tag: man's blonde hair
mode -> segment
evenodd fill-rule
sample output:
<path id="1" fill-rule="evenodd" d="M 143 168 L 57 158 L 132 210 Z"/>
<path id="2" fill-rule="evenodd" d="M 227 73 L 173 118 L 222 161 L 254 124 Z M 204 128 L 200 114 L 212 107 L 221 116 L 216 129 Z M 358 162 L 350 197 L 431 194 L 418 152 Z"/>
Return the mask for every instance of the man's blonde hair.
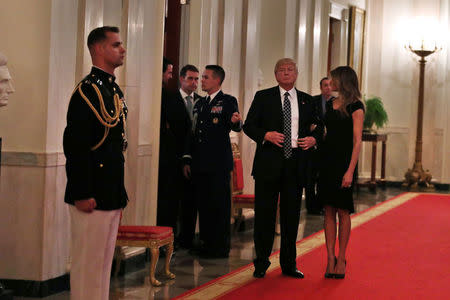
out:
<path id="1" fill-rule="evenodd" d="M 290 65 L 294 65 L 297 73 L 298 73 L 298 70 L 296 62 L 293 59 L 289 58 L 281 58 L 283 59 L 279 59 L 276 64 L 274 69 L 274 73 L 276 73 L 279 68 L 283 65 L 290 64 Z"/>

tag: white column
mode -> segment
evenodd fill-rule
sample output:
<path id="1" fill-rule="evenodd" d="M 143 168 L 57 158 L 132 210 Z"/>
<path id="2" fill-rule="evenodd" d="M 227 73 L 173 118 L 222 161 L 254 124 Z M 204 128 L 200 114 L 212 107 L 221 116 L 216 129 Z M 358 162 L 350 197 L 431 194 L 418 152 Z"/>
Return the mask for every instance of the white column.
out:
<path id="1" fill-rule="evenodd" d="M 284 57 L 292 58 L 292 59 L 296 60 L 296 48 L 297 44 L 296 42 L 298 35 L 298 28 L 297 24 L 298 18 L 297 19 L 298 8 L 297 10 L 298 1 L 294 0 L 286 0 L 285 23 L 285 53 Z"/>
<path id="2" fill-rule="evenodd" d="M 248 0 L 246 5 L 243 10 L 247 13 L 243 18 L 247 20 L 243 28 L 246 38 L 243 45 L 244 63 L 244 83 L 243 112 L 242 110 L 244 121 L 251 104 L 255 93 L 260 87 L 258 84 L 259 46 L 261 7 L 261 2 L 258 0 Z M 251 171 L 254 155 L 256 148 L 256 143 L 245 135 L 242 135 L 241 153 L 242 157 L 244 172 L 244 193 L 254 194 L 254 181 L 251 175 Z"/>
<path id="3" fill-rule="evenodd" d="M 125 29 L 127 38 L 126 43 L 127 48 L 125 68 L 125 82 L 123 88 L 128 109 L 127 125 L 126 134 L 127 134 L 128 148 L 126 153 L 125 170 L 125 184 L 130 201 L 124 211 L 121 224 L 138 225 L 137 219 L 143 219 L 138 214 L 144 214 L 145 210 L 141 206 L 136 194 L 139 184 L 142 184 L 139 179 L 137 172 L 139 167 L 138 160 L 139 137 L 140 95 L 140 81 L 139 77 L 140 69 L 140 62 L 142 53 L 144 13 L 143 2 L 138 0 L 129 0 L 127 9 L 127 26 Z"/>
<path id="4" fill-rule="evenodd" d="M 56 163 L 54 167 L 45 167 L 45 173 L 43 207 L 43 256 L 42 275 L 45 279 L 52 278 L 65 274 L 70 242 L 70 230 L 67 206 L 63 201 L 66 182 L 62 142 L 66 121 L 65 117 L 75 81 L 76 57 L 77 16 L 76 12 L 78 4 L 77 0 L 52 1 L 50 37 L 49 70 L 47 117 L 47 128 L 46 153 L 56 153 Z"/>
<path id="5" fill-rule="evenodd" d="M 218 12 L 223 14 L 223 24 L 219 24 L 222 33 L 223 35 L 218 38 L 222 41 L 219 45 L 220 61 L 217 63 L 224 68 L 226 75 L 222 87 L 223 92 L 234 96 L 238 99 L 238 104 L 242 103 L 242 99 L 243 95 L 241 87 L 243 77 L 241 67 L 242 65 L 241 60 L 243 59 L 241 50 L 242 38 L 242 27 L 243 5 L 243 0 L 235 0 L 231 1 L 225 1 L 223 4 L 223 12 Z M 231 131 L 230 136 L 232 142 L 238 143 L 238 133 Z"/>
<path id="6" fill-rule="evenodd" d="M 328 43 L 329 19 L 329 4 L 328 0 L 316 0 L 314 8 L 314 25 L 312 59 L 312 73 L 311 80 L 312 88 L 311 90 L 312 94 L 316 94 L 320 93 L 320 91 L 318 83 L 320 82 L 321 78 L 327 75 Z"/>
<path id="7" fill-rule="evenodd" d="M 224 1 L 224 9 L 223 40 L 221 52 L 222 54 L 222 61 L 218 63 L 223 67 L 226 73 L 226 78 L 222 86 L 224 92 L 233 95 L 239 99 L 240 94 L 241 74 L 241 64 L 242 54 L 241 50 L 242 36 L 242 22 L 243 0 Z"/>
<path id="8" fill-rule="evenodd" d="M 201 30 L 202 28 L 200 46 L 201 44 L 201 58 L 200 56 L 201 65 L 204 66 L 210 64 L 218 64 L 219 44 L 219 0 L 202 0 L 202 19 Z"/>
<path id="9" fill-rule="evenodd" d="M 311 44 L 313 43 L 314 23 L 313 17 L 314 15 L 314 6 L 311 0 L 300 0 L 298 10 L 299 10 L 298 17 L 298 27 L 297 56 L 297 60 L 299 71 L 298 79 L 296 84 L 299 89 L 307 93 L 311 93 L 312 79 L 312 71 L 313 67 L 312 58 L 312 49 Z"/>
<path id="10" fill-rule="evenodd" d="M 450 104 L 448 100 L 448 96 L 450 93 L 450 45 L 450 40 L 447 39 L 447 41 L 444 45 L 444 53 L 442 56 L 443 62 L 444 60 L 445 71 L 442 79 L 445 83 L 441 96 L 440 107 L 438 115 L 440 115 L 440 123 L 443 129 L 442 146 L 443 144 L 442 153 L 442 173 L 441 182 L 446 183 L 450 183 L 450 117 Z M 445 31 L 450 32 L 450 0 L 441 0 L 442 24 Z"/>
<path id="11" fill-rule="evenodd" d="M 185 52 L 183 62 L 183 64 L 187 63 L 195 65 L 199 70 L 201 75 L 205 66 L 209 64 L 219 64 L 219 42 L 220 0 L 191 0 L 189 3 L 189 8 L 183 11 L 189 12 L 189 16 L 183 14 L 183 22 L 185 26 L 189 26 L 188 35 L 186 37 L 186 30 L 184 30 L 184 36 L 181 50 Z M 199 89 L 198 93 L 202 94 L 201 90 Z"/>
<path id="12" fill-rule="evenodd" d="M 126 76 L 126 84 L 125 88 L 129 113 L 127 131 L 129 146 L 126 159 L 126 185 L 130 200 L 124 214 L 123 224 L 156 225 L 156 220 L 158 173 L 159 149 L 159 134 L 160 120 L 163 44 L 165 5 L 164 1 L 129 0 L 128 7 L 127 49 Z"/>
<path id="13" fill-rule="evenodd" d="M 89 73 L 92 65 L 90 54 L 86 45 L 88 36 L 91 30 L 98 27 L 103 26 L 103 22 L 104 0 L 79 0 L 79 6 L 78 4 L 79 11 L 78 18 L 81 22 L 78 23 L 79 33 L 78 37 L 77 56 L 79 57 L 77 65 L 76 74 L 76 79 L 81 80 L 85 75 Z"/>

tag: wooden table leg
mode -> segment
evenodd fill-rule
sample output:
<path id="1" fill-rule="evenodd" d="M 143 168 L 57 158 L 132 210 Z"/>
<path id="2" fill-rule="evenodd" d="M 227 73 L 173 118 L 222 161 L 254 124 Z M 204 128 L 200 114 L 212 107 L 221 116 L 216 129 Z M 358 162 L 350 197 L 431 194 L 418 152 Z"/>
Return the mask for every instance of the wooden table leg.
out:
<path id="1" fill-rule="evenodd" d="M 385 175 L 386 157 L 386 141 L 382 141 L 382 146 L 381 171 L 381 178 L 380 180 L 383 187 L 385 187 Z"/>
<path id="2" fill-rule="evenodd" d="M 377 143 L 378 142 L 374 141 L 372 143 L 372 157 L 371 174 L 371 178 L 369 183 L 369 187 L 371 190 L 375 190 L 376 188 L 376 182 L 375 178 L 376 172 L 376 165 L 377 147 Z"/>

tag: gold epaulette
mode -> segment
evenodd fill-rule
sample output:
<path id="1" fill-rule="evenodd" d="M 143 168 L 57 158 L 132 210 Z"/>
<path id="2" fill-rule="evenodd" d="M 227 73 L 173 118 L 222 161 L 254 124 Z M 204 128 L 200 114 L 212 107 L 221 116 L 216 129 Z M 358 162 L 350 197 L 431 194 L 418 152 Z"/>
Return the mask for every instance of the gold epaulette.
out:
<path id="1" fill-rule="evenodd" d="M 110 115 L 106 109 L 104 102 L 103 97 L 97 85 L 90 80 L 86 78 L 80 82 L 74 90 L 72 96 L 77 90 L 81 96 L 90 108 L 98 120 L 105 128 L 104 137 L 94 146 L 90 149 L 93 151 L 100 147 L 103 143 L 108 135 L 109 129 L 115 127 L 119 123 L 121 114 L 123 117 L 124 123 L 125 125 L 125 115 L 123 112 L 123 106 L 120 102 L 119 95 L 116 93 L 114 93 L 114 102 L 115 112 L 113 116 Z M 92 103 L 82 91 L 82 85 L 84 84 L 89 85 L 93 87 L 97 95 L 100 109 L 100 114 L 98 111 L 93 105 Z"/>

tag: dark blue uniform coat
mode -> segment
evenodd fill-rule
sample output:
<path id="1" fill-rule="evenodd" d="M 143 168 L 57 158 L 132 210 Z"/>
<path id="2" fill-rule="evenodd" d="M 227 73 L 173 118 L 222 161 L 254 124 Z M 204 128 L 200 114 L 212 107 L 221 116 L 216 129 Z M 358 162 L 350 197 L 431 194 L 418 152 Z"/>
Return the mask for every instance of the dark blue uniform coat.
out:
<path id="1" fill-rule="evenodd" d="M 232 114 L 239 111 L 236 98 L 220 91 L 211 102 L 207 103 L 206 98 L 202 98 L 196 102 L 193 111 L 193 135 L 188 141 L 187 153 L 192 157 L 191 168 L 196 200 L 199 209 L 200 231 L 200 237 L 203 241 L 205 246 L 204 255 L 212 257 L 227 257 L 230 249 L 230 216 L 231 208 L 230 173 L 233 168 L 233 160 L 229 134 L 231 130 L 241 131 L 241 121 L 234 124 L 231 121 Z"/>
<path id="2" fill-rule="evenodd" d="M 111 129 L 103 144 L 95 150 L 90 149 L 98 144 L 104 135 L 105 127 L 101 124 L 77 89 L 73 94 L 70 100 L 67 116 L 67 125 L 64 132 L 63 145 L 66 158 L 66 165 L 67 183 L 65 195 L 65 202 L 73 205 L 76 200 L 95 198 L 97 205 L 96 210 L 113 210 L 125 207 L 128 199 L 124 184 L 124 158 L 123 154 L 124 140 L 124 125 L 121 116 L 119 124 Z M 115 81 L 115 77 L 97 68 L 93 67 L 90 74 L 84 78 L 81 84 L 81 90 L 100 114 L 100 106 L 98 97 L 91 84 L 95 84 L 99 89 L 103 98 L 106 110 L 110 115 L 114 115 L 115 111 L 113 96 L 116 92 L 121 100 L 124 95 Z M 124 110 L 126 115 L 126 107 Z"/>

